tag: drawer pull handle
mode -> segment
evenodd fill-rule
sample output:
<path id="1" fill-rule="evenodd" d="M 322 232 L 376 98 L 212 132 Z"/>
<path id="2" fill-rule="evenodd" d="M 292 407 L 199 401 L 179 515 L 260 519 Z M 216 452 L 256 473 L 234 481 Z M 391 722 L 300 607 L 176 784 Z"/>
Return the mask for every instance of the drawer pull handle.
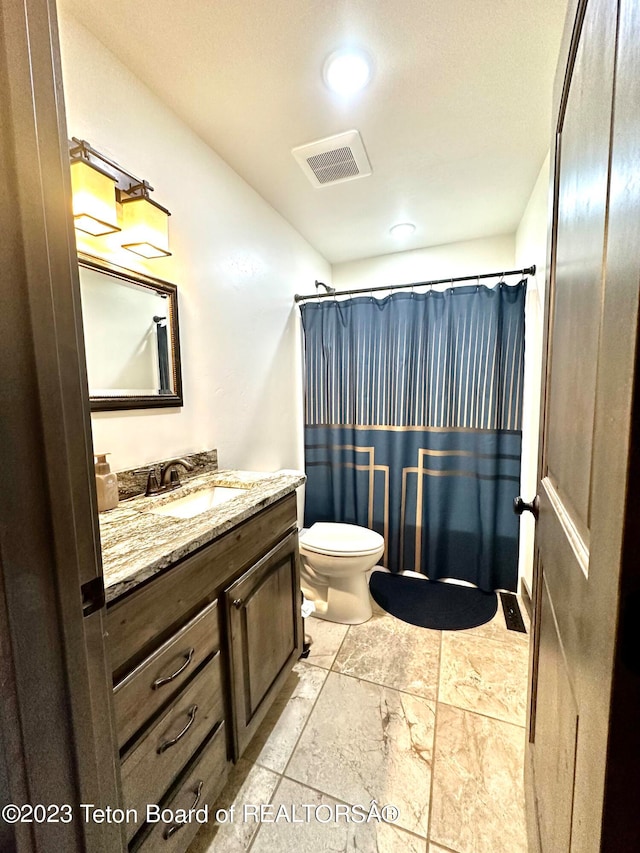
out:
<path id="1" fill-rule="evenodd" d="M 190 648 L 187 652 L 184 653 L 185 661 L 172 675 L 156 679 L 152 684 L 152 689 L 157 689 L 166 684 L 171 682 L 181 674 L 191 663 L 195 650 L 194 648 Z"/>
<path id="2" fill-rule="evenodd" d="M 180 828 L 186 825 L 187 821 L 174 823 L 166 828 L 163 834 L 163 838 L 167 840 Z M 195 798 L 190 810 L 192 810 L 196 808 L 200 800 L 203 786 L 203 781 L 199 781 L 195 793 Z"/>
<path id="3" fill-rule="evenodd" d="M 157 748 L 157 753 L 161 754 L 165 751 L 179 742 L 186 734 L 195 721 L 196 714 L 198 707 L 195 703 L 187 712 L 189 715 L 189 720 L 183 729 L 175 737 L 164 742 Z"/>
<path id="4" fill-rule="evenodd" d="M 241 608 L 243 604 L 243 600 L 239 598 L 240 599 L 235 599 L 233 602 L 233 606 L 237 609 Z"/>

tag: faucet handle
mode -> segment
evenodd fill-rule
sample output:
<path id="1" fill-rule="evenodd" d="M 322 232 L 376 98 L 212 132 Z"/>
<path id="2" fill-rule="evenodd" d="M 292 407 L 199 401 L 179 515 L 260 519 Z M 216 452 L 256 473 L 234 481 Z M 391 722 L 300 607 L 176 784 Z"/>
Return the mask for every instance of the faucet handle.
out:
<path id="1" fill-rule="evenodd" d="M 146 487 L 145 496 L 148 496 L 156 494 L 160 491 L 160 486 L 158 480 L 157 473 L 155 467 L 149 469 Z"/>

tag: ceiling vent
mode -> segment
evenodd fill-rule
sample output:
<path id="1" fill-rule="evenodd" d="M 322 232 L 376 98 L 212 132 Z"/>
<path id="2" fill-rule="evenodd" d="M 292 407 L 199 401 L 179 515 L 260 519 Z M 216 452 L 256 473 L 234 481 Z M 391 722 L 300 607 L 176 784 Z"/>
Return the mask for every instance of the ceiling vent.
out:
<path id="1" fill-rule="evenodd" d="M 371 175 L 372 170 L 358 130 L 352 130 L 292 149 L 293 155 L 315 188 L 324 187 Z"/>

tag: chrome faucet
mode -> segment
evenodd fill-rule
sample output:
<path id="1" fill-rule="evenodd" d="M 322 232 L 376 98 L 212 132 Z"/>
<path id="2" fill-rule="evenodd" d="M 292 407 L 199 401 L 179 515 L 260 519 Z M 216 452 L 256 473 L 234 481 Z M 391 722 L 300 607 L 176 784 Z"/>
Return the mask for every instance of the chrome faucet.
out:
<path id="1" fill-rule="evenodd" d="M 194 465 L 184 458 L 175 458 L 167 461 L 160 466 L 159 479 L 155 467 L 149 470 L 145 495 L 148 496 L 159 494 L 176 489 L 181 485 L 178 472 L 175 466 L 180 466 L 188 471 L 193 470 Z"/>

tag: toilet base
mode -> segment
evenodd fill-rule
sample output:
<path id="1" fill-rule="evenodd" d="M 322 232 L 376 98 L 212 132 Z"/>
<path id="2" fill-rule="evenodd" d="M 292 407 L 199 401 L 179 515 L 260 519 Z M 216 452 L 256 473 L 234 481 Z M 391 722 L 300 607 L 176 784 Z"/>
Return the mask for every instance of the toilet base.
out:
<path id="1" fill-rule="evenodd" d="M 330 577 L 330 585 L 323 583 L 319 577 L 312 577 L 306 567 L 303 558 L 301 572 L 301 586 L 305 597 L 314 603 L 316 609 L 313 615 L 319 618 L 342 624 L 361 624 L 369 620 L 372 615 L 372 608 L 367 579 L 367 575 L 364 571 L 348 577 Z"/>

